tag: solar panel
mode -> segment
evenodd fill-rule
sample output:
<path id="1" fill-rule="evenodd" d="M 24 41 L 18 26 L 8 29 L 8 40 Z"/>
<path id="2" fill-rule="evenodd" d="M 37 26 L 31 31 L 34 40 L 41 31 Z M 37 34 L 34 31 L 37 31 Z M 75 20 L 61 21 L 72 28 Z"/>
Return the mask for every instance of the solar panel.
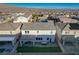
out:
<path id="1" fill-rule="evenodd" d="M 72 19 L 79 20 L 79 16 L 75 16 L 73 17 L 72 18 Z"/>
<path id="2" fill-rule="evenodd" d="M 79 30 L 79 24 L 77 23 L 70 23 L 72 24 L 68 24 L 70 25 L 70 29 L 74 29 Z"/>

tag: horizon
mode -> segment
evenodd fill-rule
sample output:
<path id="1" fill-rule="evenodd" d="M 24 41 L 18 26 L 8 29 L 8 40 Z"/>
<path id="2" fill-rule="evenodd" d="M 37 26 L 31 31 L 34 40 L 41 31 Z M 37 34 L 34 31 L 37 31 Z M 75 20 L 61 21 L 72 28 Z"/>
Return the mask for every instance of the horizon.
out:
<path id="1" fill-rule="evenodd" d="M 19 7 L 32 8 L 40 8 L 53 9 L 63 9 L 61 8 L 66 9 L 64 8 L 69 9 L 79 9 L 79 3 L 3 3 L 6 5 Z"/>

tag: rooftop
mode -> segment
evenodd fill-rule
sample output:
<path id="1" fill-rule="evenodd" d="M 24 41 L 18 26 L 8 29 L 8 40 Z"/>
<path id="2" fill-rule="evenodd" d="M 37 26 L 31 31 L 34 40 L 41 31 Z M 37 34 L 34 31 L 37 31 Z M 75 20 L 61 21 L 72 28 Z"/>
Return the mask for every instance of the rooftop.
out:
<path id="1" fill-rule="evenodd" d="M 66 23 L 56 22 L 58 23 L 56 23 L 58 27 L 62 30 L 63 30 L 66 25 Z"/>
<path id="2" fill-rule="evenodd" d="M 71 24 L 67 24 L 67 26 L 63 29 L 66 30 L 79 30 L 79 24 L 77 23 L 69 23 Z"/>
<path id="3" fill-rule="evenodd" d="M 61 22 L 66 23 L 77 23 L 78 21 L 74 19 L 63 17 L 59 17 Z"/>
<path id="4" fill-rule="evenodd" d="M 55 26 L 53 22 L 43 22 L 45 23 L 41 22 L 38 22 L 34 23 L 24 23 L 22 27 L 22 30 L 55 30 Z"/>
<path id="5" fill-rule="evenodd" d="M 14 30 L 17 29 L 20 25 L 21 27 L 21 23 L 0 23 L 0 30 L 3 30 L 1 31 L 6 30 Z"/>

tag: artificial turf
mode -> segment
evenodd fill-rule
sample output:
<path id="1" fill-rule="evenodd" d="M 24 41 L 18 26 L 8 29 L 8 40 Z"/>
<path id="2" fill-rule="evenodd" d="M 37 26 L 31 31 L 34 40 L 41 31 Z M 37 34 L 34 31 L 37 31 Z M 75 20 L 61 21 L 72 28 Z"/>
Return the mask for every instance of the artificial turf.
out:
<path id="1" fill-rule="evenodd" d="M 17 52 L 24 52 L 22 53 L 27 52 L 61 52 L 61 49 L 58 47 L 18 47 L 17 50 Z"/>

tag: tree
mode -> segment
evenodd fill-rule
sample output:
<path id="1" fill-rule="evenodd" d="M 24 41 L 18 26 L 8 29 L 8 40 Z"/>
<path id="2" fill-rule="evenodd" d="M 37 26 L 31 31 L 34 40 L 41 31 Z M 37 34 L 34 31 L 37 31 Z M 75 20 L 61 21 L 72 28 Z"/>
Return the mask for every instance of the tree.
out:
<path id="1" fill-rule="evenodd" d="M 38 22 L 39 20 L 39 16 L 35 14 L 33 14 L 32 17 L 33 21 L 31 22 Z"/>

